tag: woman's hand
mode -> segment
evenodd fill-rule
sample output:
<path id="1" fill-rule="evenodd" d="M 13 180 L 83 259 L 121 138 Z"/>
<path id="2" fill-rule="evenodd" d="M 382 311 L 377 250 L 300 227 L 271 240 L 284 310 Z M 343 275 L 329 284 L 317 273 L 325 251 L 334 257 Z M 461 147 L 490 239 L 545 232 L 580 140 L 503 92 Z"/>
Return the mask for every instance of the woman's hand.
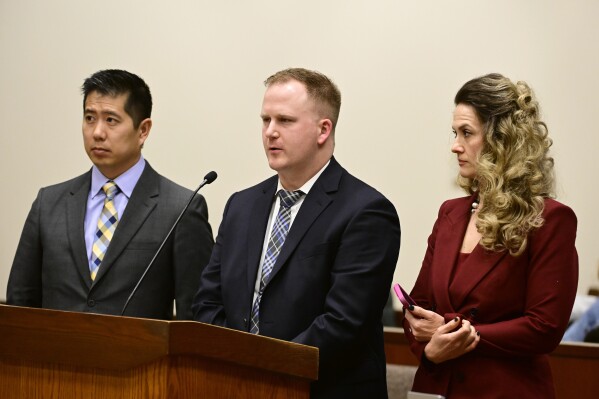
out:
<path id="1" fill-rule="evenodd" d="M 471 324 L 468 320 L 462 320 L 460 325 L 460 320 L 458 317 L 438 328 L 425 348 L 425 356 L 432 362 L 437 364 L 460 356 L 473 350 L 478 344 L 480 340 L 480 335 Z"/>
<path id="2" fill-rule="evenodd" d="M 429 342 L 436 330 L 444 324 L 444 318 L 440 315 L 436 313 L 414 305 L 413 310 L 406 309 L 405 314 L 406 319 L 410 325 L 410 329 L 416 341 L 421 342 Z"/>

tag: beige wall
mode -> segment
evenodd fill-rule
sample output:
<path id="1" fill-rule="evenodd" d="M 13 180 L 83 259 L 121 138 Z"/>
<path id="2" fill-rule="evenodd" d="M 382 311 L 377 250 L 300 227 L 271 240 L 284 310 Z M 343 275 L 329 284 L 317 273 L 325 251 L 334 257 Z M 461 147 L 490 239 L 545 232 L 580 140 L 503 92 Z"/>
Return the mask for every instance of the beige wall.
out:
<path id="1" fill-rule="evenodd" d="M 209 204 L 211 222 L 216 232 L 228 196 L 271 175 L 261 148 L 259 113 L 263 91 L 262 81 L 273 72 L 292 65 L 317 69 L 331 76 L 342 89 L 343 103 L 337 133 L 336 158 L 353 173 L 381 191 L 397 206 L 402 225 L 402 247 L 395 279 L 409 288 L 413 285 L 439 205 L 445 199 L 461 195 L 452 183 L 458 167 L 449 151 L 452 98 L 462 82 L 493 70 L 529 82 L 537 92 L 554 144 L 558 180 L 558 198 L 575 209 L 579 219 L 577 246 L 580 254 L 580 293 L 596 284 L 599 255 L 598 164 L 599 137 L 597 125 L 599 82 L 599 2 L 595 0 L 551 1 L 360 1 L 338 0 L 266 1 L 134 1 L 0 0 L 0 169 L 3 173 L 1 207 L 3 226 L 0 232 L 0 298 L 4 297 L 9 270 L 24 220 L 39 187 L 67 180 L 91 166 L 82 148 L 80 84 L 85 77 L 102 68 L 123 68 L 139 74 L 149 83 L 155 99 L 154 126 L 143 153 L 153 166 L 172 179 L 193 189 L 210 169 L 219 172 L 218 181 L 202 190 Z"/>

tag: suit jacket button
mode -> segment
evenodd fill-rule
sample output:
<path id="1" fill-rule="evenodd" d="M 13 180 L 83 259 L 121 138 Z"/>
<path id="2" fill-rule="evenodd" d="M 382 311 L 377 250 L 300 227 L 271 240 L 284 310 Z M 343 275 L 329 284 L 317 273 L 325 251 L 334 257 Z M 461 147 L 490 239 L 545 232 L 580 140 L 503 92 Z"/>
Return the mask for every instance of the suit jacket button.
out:
<path id="1" fill-rule="evenodd" d="M 95 301 L 93 299 L 89 299 L 87 303 L 89 307 L 94 307 L 95 305 Z"/>
<path id="2" fill-rule="evenodd" d="M 243 323 L 246 328 L 248 326 L 248 322 L 247 318 L 243 318 Z"/>
<path id="3" fill-rule="evenodd" d="M 478 313 L 478 308 L 472 308 L 470 311 L 470 315 L 472 319 L 475 319 Z"/>

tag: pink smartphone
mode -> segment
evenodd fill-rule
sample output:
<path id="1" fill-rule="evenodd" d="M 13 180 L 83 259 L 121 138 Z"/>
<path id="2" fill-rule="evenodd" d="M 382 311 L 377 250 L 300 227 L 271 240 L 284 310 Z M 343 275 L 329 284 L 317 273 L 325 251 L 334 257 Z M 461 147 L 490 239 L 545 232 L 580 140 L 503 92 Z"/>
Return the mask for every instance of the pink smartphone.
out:
<path id="1" fill-rule="evenodd" d="M 400 285 L 396 283 L 396 284 L 392 285 L 395 292 L 403 306 L 407 308 L 411 305 L 417 306 L 416 302 L 406 293 Z"/>

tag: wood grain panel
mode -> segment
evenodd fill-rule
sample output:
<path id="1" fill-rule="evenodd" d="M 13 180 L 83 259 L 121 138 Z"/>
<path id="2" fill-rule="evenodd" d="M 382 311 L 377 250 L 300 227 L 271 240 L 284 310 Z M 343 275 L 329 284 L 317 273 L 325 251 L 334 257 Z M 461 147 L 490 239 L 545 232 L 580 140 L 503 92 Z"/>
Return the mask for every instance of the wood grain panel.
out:
<path id="1" fill-rule="evenodd" d="M 0 398 L 116 398 L 152 399 L 227 398 L 309 399 L 310 382 L 318 377 L 318 349 L 288 342 L 194 322 L 164 321 L 5 306 L 0 305 Z"/>

